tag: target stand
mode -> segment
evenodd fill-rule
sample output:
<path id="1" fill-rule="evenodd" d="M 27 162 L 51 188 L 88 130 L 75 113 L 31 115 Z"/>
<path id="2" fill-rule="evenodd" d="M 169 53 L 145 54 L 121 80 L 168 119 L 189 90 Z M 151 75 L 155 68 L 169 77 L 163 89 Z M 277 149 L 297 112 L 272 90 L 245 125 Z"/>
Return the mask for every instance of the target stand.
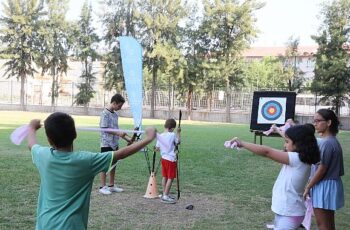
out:
<path id="1" fill-rule="evenodd" d="M 252 111 L 251 116 L 250 130 L 254 135 L 254 143 L 256 143 L 257 136 L 261 137 L 260 138 L 260 144 L 262 144 L 262 137 L 280 137 L 280 135 L 275 133 L 271 133 L 270 135 L 266 136 L 263 132 L 269 129 L 273 123 L 274 125 L 280 126 L 284 125 L 285 121 L 290 118 L 294 120 L 295 110 L 296 92 L 274 91 L 255 91 L 253 95 Z"/>
<path id="2" fill-rule="evenodd" d="M 259 130 L 250 130 L 254 135 L 254 142 L 256 145 L 257 139 L 258 136 L 259 138 L 259 142 L 261 146 L 262 144 L 262 139 L 263 135 L 265 137 L 281 137 L 280 135 L 276 133 L 272 133 L 267 136 L 263 133 L 265 131 Z"/>

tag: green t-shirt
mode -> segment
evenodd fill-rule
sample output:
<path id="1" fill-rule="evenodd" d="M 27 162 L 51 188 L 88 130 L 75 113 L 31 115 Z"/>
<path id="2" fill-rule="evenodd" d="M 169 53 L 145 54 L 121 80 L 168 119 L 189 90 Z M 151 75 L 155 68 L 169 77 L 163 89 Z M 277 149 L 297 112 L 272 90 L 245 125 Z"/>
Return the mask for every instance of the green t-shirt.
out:
<path id="1" fill-rule="evenodd" d="M 37 216 L 36 229 L 63 229 L 67 230 L 72 229 L 85 229 L 87 228 L 90 199 L 93 181 L 95 176 L 102 171 L 107 172 L 112 163 L 113 157 L 112 152 L 98 153 L 94 153 L 81 151 L 77 152 L 61 152 L 48 147 L 44 147 L 36 144 L 32 148 L 32 156 L 33 162 L 38 169 L 41 178 L 40 189 L 38 199 Z"/>

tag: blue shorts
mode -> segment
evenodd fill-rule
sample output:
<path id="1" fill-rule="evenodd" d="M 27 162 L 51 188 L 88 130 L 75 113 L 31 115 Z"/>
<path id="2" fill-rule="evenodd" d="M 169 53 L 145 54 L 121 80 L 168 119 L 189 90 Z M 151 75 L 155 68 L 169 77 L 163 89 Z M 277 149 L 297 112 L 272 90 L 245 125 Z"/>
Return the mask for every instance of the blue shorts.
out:
<path id="1" fill-rule="evenodd" d="M 329 210 L 337 210 L 343 207 L 344 205 L 344 191 L 342 182 L 340 178 L 337 180 L 322 180 L 312 188 L 310 195 L 312 200 L 313 208 L 317 208 Z"/>

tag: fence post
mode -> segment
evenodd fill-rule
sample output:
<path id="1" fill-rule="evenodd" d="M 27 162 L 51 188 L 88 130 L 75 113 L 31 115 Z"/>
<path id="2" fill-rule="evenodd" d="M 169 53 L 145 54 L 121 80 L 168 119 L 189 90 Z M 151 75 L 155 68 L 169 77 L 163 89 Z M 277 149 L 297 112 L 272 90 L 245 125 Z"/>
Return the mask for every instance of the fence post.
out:
<path id="1" fill-rule="evenodd" d="M 173 111 L 174 109 L 174 86 L 172 83 L 172 89 L 171 102 L 171 107 Z"/>
<path id="2" fill-rule="evenodd" d="M 9 81 L 11 82 L 10 86 L 11 84 L 10 92 L 10 96 L 11 106 L 13 103 L 13 80 Z"/>
<path id="3" fill-rule="evenodd" d="M 72 89 L 71 95 L 72 107 L 74 104 L 74 82 L 71 83 Z"/>

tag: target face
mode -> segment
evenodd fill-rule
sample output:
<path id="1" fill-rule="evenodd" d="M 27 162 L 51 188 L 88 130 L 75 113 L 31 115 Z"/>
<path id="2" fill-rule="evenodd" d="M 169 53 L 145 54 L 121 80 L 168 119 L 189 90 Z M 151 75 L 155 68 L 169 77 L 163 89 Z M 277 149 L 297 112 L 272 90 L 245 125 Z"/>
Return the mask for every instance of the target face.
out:
<path id="1" fill-rule="evenodd" d="M 261 112 L 263 117 L 268 120 L 275 120 L 279 117 L 281 116 L 282 111 L 282 107 L 280 103 L 274 100 L 270 101 L 269 101 L 262 105 L 262 110 Z"/>
<path id="2" fill-rule="evenodd" d="M 285 120 L 285 116 L 286 98 L 279 98 L 273 97 L 269 98 L 265 97 L 261 97 L 259 100 L 259 110 L 257 122 L 261 124 L 284 124 Z"/>

